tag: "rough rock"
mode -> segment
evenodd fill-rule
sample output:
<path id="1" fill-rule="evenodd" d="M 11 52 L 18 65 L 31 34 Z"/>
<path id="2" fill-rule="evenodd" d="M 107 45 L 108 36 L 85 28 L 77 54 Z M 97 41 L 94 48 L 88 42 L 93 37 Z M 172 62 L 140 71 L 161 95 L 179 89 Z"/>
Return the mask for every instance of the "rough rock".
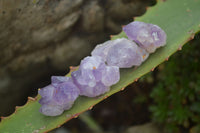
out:
<path id="1" fill-rule="evenodd" d="M 91 1 L 90 4 L 86 4 L 86 5 L 83 10 L 82 18 L 82 22 L 83 30 L 90 33 L 91 32 L 102 32 L 104 29 L 104 10 L 98 3 L 98 1 Z"/>

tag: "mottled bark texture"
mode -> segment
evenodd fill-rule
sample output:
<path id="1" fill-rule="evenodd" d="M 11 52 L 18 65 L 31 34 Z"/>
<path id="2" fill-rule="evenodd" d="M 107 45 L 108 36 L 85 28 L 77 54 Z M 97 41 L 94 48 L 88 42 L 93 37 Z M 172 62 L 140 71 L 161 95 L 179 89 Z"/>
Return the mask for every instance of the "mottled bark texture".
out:
<path id="1" fill-rule="evenodd" d="M 36 94 L 38 87 L 42 87 L 50 81 L 50 75 L 65 75 L 68 69 L 69 65 L 78 65 L 80 60 L 85 56 L 89 55 L 95 45 L 109 39 L 109 34 L 115 34 L 121 31 L 121 25 L 125 25 L 132 20 L 133 16 L 144 14 L 146 6 L 152 5 L 152 1 L 146 0 L 0 0 L 0 79 L 0 115 L 8 115 L 14 110 L 14 106 L 23 104 L 27 101 L 27 96 Z"/>

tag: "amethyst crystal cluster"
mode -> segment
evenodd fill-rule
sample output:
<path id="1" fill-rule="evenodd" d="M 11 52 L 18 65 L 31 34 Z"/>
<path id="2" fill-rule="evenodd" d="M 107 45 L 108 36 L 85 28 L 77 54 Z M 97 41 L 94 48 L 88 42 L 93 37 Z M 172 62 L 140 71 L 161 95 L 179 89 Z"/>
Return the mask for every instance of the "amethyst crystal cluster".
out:
<path id="1" fill-rule="evenodd" d="M 135 21 L 123 27 L 123 31 L 125 32 L 129 39 L 137 43 L 140 47 L 145 49 L 147 52 L 152 53 L 159 47 L 164 46 L 166 43 L 166 35 L 164 31 L 159 27 L 157 25 L 149 24 L 143 22 Z"/>
<path id="2" fill-rule="evenodd" d="M 89 97 L 95 97 L 105 93 L 106 92 L 110 90 L 110 86 L 117 83 L 118 82 L 120 78 L 119 67 L 115 66 L 108 66 L 100 56 L 90 56 L 86 57 L 82 60 L 80 65 L 79 70 L 72 72 L 72 74 L 71 75 L 74 82 L 76 84 L 80 91 L 80 95 L 86 96 Z"/>
<path id="3" fill-rule="evenodd" d="M 42 97 L 39 102 L 41 105 L 40 112 L 48 116 L 56 116 L 62 114 L 64 110 L 70 109 L 75 101 L 79 95 L 89 97 L 95 97 L 101 95 L 110 90 L 110 87 L 118 82 L 120 78 L 119 68 L 129 68 L 134 66 L 138 66 L 148 58 L 149 54 L 154 52 L 158 48 L 166 44 L 166 35 L 164 31 L 159 27 L 155 25 L 142 22 L 135 21 L 123 27 L 123 31 L 124 31 L 129 39 L 121 38 L 114 40 L 107 41 L 104 43 L 96 46 L 94 50 L 92 51 L 91 56 L 86 57 L 81 61 L 79 69 L 71 73 L 71 77 L 57 76 L 52 76 L 51 84 L 39 90 L 39 93 Z"/>
<path id="4" fill-rule="evenodd" d="M 39 94 L 43 97 L 39 100 L 39 103 L 43 106 L 40 108 L 40 112 L 48 116 L 54 116 L 62 114 L 63 111 L 71 108 L 74 102 L 77 98 L 78 97 L 80 92 L 78 88 L 73 82 L 71 78 L 62 76 L 52 76 L 51 83 L 52 81 L 51 85 L 49 85 L 39 90 Z"/>

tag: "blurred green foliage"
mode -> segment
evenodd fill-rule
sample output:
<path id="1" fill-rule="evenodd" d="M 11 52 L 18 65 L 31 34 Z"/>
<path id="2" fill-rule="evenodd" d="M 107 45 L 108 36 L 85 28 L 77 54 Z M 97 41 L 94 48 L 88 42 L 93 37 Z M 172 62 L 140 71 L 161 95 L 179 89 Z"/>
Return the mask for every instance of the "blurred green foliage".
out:
<path id="1" fill-rule="evenodd" d="M 153 105 L 150 106 L 150 110 L 152 113 L 152 119 L 156 122 L 164 124 L 166 128 L 167 132 L 180 132 L 180 128 L 190 128 L 196 126 L 200 126 L 200 34 L 195 36 L 195 39 L 184 46 L 183 50 L 177 53 L 173 56 L 167 62 L 163 64 L 158 67 L 158 72 L 155 77 L 157 82 L 150 95 L 153 100 Z"/>

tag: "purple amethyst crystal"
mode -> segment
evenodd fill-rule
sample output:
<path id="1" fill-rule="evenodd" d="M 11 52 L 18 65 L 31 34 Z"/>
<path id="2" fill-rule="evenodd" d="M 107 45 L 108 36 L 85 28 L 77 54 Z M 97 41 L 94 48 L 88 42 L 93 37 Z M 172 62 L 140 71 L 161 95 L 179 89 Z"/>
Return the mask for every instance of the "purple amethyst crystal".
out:
<path id="1" fill-rule="evenodd" d="M 139 47 L 138 48 L 137 44 L 127 39 L 123 38 L 122 38 L 114 45 L 109 49 L 106 59 L 107 64 L 111 66 L 118 66 L 120 68 L 129 68 L 133 66 L 138 66 L 148 57 L 148 53 L 144 51 Z"/>
<path id="2" fill-rule="evenodd" d="M 55 86 L 60 84 L 69 80 L 69 77 L 63 76 L 51 76 L 51 84 Z"/>
<path id="3" fill-rule="evenodd" d="M 137 46 L 137 44 L 129 40 L 124 38 L 121 38 L 119 39 L 108 41 L 103 44 L 97 45 L 93 51 L 91 52 L 92 56 L 97 56 L 95 55 L 101 56 L 106 63 L 110 66 L 117 66 L 120 68 L 129 68 L 133 66 L 138 66 L 145 60 L 146 60 L 149 55 L 145 50 Z"/>
<path id="4" fill-rule="evenodd" d="M 39 101 L 40 104 L 47 104 L 51 102 L 53 96 L 55 91 L 55 87 L 51 85 L 49 85 L 39 90 L 38 92 L 42 97 Z"/>
<path id="5" fill-rule="evenodd" d="M 105 62 L 103 60 L 100 56 L 90 56 L 92 57 L 87 57 L 82 60 L 80 65 L 79 70 L 72 72 L 72 78 L 74 81 L 74 82 L 78 87 L 80 91 L 80 95 L 91 97 L 95 97 L 105 93 L 106 92 L 110 90 L 110 86 L 118 82 L 120 74 L 119 73 L 119 69 L 118 67 L 106 66 Z M 105 82 L 106 79 L 110 81 L 109 83 Z M 113 75 L 107 75 L 109 74 L 113 74 Z M 115 77 L 113 76 L 114 75 L 115 75 Z"/>
<path id="6" fill-rule="evenodd" d="M 79 90 L 76 85 L 75 86 L 71 78 L 67 77 L 59 76 L 52 76 L 52 84 L 45 87 L 39 90 L 39 94 L 43 97 L 39 100 L 39 103 L 43 106 L 40 108 L 40 112 L 48 116 L 54 116 L 59 115 L 65 110 L 67 110 L 71 108 L 74 102 L 79 95 Z"/>
<path id="7" fill-rule="evenodd" d="M 103 71 L 102 80 L 101 80 L 104 85 L 106 86 L 110 86 L 117 83 L 118 82 L 120 78 L 119 71 L 119 67 L 115 66 L 107 66 L 105 71 Z"/>
<path id="8" fill-rule="evenodd" d="M 54 86 L 50 85 L 47 86 L 39 90 L 38 92 L 42 97 L 39 101 L 39 103 L 43 106 L 40 108 L 40 112 L 45 115 L 50 116 L 56 116 L 61 114 L 64 110 L 61 106 L 57 105 L 56 104 L 53 99 L 53 98 L 55 94 L 55 90 L 56 88 Z"/>
<path id="9" fill-rule="evenodd" d="M 53 100 L 57 103 L 55 104 L 62 106 L 64 110 L 67 110 L 71 108 L 74 102 L 77 98 L 79 95 L 79 90 L 75 84 L 73 82 L 71 78 L 67 77 L 65 77 L 69 79 L 68 80 L 63 82 L 57 81 L 60 83 L 53 86 L 56 88 L 54 98 L 53 96 Z"/>
<path id="10" fill-rule="evenodd" d="M 112 47 L 115 43 L 116 41 L 117 43 L 118 39 L 114 41 L 112 40 L 107 41 L 102 44 L 98 44 L 91 53 L 92 56 L 98 56 L 102 57 L 103 60 L 106 61 L 106 57 L 108 52 L 111 46 Z"/>
<path id="11" fill-rule="evenodd" d="M 123 27 L 123 31 L 125 32 L 129 39 L 134 41 L 142 48 L 146 49 L 147 51 L 147 52 L 151 53 L 155 52 L 156 49 L 160 47 L 165 45 L 166 43 L 166 34 L 161 28 L 156 25 L 146 23 L 137 21 L 135 21 Z"/>

